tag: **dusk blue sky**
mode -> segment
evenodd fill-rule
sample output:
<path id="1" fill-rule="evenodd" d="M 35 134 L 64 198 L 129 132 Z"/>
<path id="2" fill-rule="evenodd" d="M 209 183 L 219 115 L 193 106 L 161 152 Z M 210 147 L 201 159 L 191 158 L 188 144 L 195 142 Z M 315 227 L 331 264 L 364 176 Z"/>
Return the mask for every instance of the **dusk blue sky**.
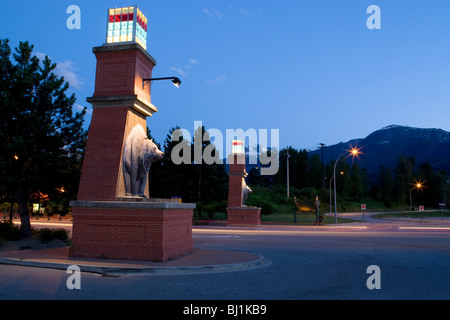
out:
<path id="1" fill-rule="evenodd" d="M 281 0 L 145 0 L 118 1 L 92 0 L 1 0 L 0 38 L 9 38 L 12 48 L 26 40 L 33 44 L 38 57 L 48 55 L 58 66 L 57 72 L 69 82 L 80 106 L 88 106 L 90 113 L 86 119 L 88 126 L 92 109 L 86 101 L 94 92 L 96 60 L 91 48 L 105 44 L 107 8 L 136 4 L 148 18 L 147 50 L 157 61 L 153 77 L 178 76 L 183 82 L 178 90 L 167 80 L 152 83 L 152 102 L 159 110 L 147 122 L 156 140 L 162 143 L 170 128 L 177 125 L 193 132 L 194 121 L 201 121 L 206 128 L 226 129 L 279 129 L 281 148 L 289 145 L 297 148 L 317 149 L 319 142 L 329 145 L 365 137 L 373 131 L 392 124 L 450 130 L 450 0 L 416 0 Z M 368 18 L 367 7 L 373 4 L 381 8 L 381 30 L 369 30 L 365 24 Z M 81 30 L 69 30 L 65 24 L 70 15 L 65 11 L 70 4 L 81 8 Z"/>

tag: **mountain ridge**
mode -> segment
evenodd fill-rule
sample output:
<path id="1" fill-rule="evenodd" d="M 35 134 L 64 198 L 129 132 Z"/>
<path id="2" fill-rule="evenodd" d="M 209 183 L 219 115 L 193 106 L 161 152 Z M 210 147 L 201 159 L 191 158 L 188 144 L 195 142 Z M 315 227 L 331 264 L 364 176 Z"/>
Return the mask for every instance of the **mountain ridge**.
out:
<path id="1" fill-rule="evenodd" d="M 369 176 L 378 173 L 380 166 L 392 168 L 396 165 L 400 156 L 408 157 L 411 156 L 416 159 L 416 166 L 428 162 L 436 170 L 445 170 L 448 174 L 450 171 L 450 133 L 442 129 L 432 128 L 419 128 L 393 124 L 370 133 L 367 137 L 352 139 L 346 142 L 341 142 L 324 148 L 324 164 L 336 159 L 352 146 L 356 146 L 361 149 L 360 159 L 355 159 L 352 161 L 358 161 L 361 167 L 367 170 Z M 318 153 L 321 157 L 321 149 L 309 152 L 310 156 Z"/>

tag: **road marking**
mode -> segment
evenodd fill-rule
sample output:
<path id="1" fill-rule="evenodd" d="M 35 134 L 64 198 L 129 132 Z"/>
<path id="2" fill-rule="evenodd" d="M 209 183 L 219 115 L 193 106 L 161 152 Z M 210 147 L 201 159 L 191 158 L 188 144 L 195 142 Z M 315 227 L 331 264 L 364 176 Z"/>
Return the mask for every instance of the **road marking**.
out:
<path id="1" fill-rule="evenodd" d="M 194 238 L 241 238 L 241 236 L 233 235 L 210 235 L 212 236 L 204 235 L 193 235 Z"/>
<path id="2" fill-rule="evenodd" d="M 72 227 L 72 223 L 57 222 L 51 221 L 53 222 L 48 222 L 30 221 L 31 225 L 40 225 L 55 226 L 59 226 Z M 14 224 L 18 224 L 19 225 L 21 224 L 20 221 L 14 221 Z"/>
<path id="3" fill-rule="evenodd" d="M 450 231 L 450 227 L 398 227 L 399 230 L 404 230 L 402 229 L 409 230 L 443 230 Z"/>

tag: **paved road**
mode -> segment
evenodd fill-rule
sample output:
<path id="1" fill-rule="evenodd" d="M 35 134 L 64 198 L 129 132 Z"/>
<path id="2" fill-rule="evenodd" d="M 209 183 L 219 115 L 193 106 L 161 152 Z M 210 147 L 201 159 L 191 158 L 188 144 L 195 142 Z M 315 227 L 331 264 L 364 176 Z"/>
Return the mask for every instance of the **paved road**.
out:
<path id="1" fill-rule="evenodd" d="M 402 223 L 369 224 L 333 225 L 321 227 L 265 226 L 257 228 L 195 227 L 193 231 L 194 244 L 198 248 L 247 251 L 259 254 L 272 261 L 270 265 L 258 269 L 223 273 L 187 275 L 130 275 L 118 277 L 103 277 L 95 274 L 81 273 L 81 290 L 69 290 L 65 284 L 69 276 L 65 271 L 0 265 L 0 299 L 161 299 L 165 300 L 182 299 L 192 300 L 203 299 L 236 300 L 283 299 L 450 299 L 450 229 L 445 226 L 433 228 L 418 228 L 415 221 L 411 228 Z M 372 265 L 379 266 L 381 289 L 368 289 L 367 280 L 372 275 L 367 273 L 367 268 Z"/>

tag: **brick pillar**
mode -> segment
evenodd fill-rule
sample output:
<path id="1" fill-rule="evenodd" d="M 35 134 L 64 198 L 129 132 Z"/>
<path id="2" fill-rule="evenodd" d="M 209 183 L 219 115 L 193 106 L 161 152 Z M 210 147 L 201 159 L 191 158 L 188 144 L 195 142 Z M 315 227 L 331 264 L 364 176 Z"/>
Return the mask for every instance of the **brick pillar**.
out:
<path id="1" fill-rule="evenodd" d="M 93 96 L 87 99 L 93 106 L 93 111 L 91 123 L 89 130 L 87 143 L 78 193 L 78 200 L 100 201 L 105 200 L 114 200 L 125 195 L 122 171 L 122 152 L 125 138 L 134 126 L 139 124 L 146 129 L 146 117 L 151 115 L 158 110 L 150 103 L 150 86 L 149 82 L 143 89 L 142 79 L 151 77 L 153 68 L 157 63 L 139 44 L 134 44 L 108 45 L 93 48 L 97 61 L 95 92 Z M 148 187 L 146 192 L 148 197 Z"/>
<path id="2" fill-rule="evenodd" d="M 244 179 L 246 175 L 245 164 L 245 154 L 230 154 L 229 169 L 229 189 L 227 213 L 227 223 L 230 225 L 260 225 L 261 223 L 260 216 L 261 208 L 255 207 L 243 206 L 242 202 L 243 198 L 242 190 Z"/>
<path id="3" fill-rule="evenodd" d="M 192 217 L 195 204 L 179 203 L 166 199 L 124 198 L 125 192 L 122 165 L 122 155 L 124 143 L 132 129 L 138 124 L 146 129 L 146 118 L 158 110 L 150 103 L 150 82 L 143 87 L 143 79 L 150 78 L 156 62 L 138 43 L 104 45 L 93 49 L 97 59 L 95 94 L 86 100 L 93 105 L 93 114 L 88 136 L 77 201 L 71 201 L 73 220 L 72 243 L 70 255 L 74 257 L 105 257 L 109 259 L 119 259 L 164 261 L 185 253 L 193 249 L 192 232 Z M 148 196 L 148 185 L 145 192 Z"/>
<path id="4" fill-rule="evenodd" d="M 238 207 L 242 206 L 242 192 L 243 180 L 246 174 L 245 167 L 245 158 L 243 154 L 233 154 L 229 156 L 230 161 L 229 162 L 229 184 L 228 207 Z"/>

